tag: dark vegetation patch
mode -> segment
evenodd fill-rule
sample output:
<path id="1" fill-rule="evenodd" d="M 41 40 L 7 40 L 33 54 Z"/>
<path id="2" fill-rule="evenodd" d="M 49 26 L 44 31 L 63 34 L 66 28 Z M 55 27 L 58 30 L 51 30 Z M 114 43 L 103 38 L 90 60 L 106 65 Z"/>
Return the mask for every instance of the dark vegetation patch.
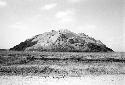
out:
<path id="1" fill-rule="evenodd" d="M 89 52 L 109 52 L 107 51 L 111 52 L 110 51 L 112 52 L 113 50 L 109 48 L 104 45 L 104 46 L 97 45 L 94 43 L 90 43 L 88 44 L 89 50 Z"/>
<path id="2" fill-rule="evenodd" d="M 18 45 L 17 45 L 12 48 L 10 48 L 10 50 L 15 51 L 23 51 L 28 47 L 35 45 L 37 42 L 32 42 L 33 39 L 28 39 L 30 40 L 27 40 L 23 42 L 22 42 Z"/>
<path id="3" fill-rule="evenodd" d="M 56 69 L 52 68 L 48 66 L 41 67 L 39 66 L 32 66 L 24 67 L 26 66 L 22 67 L 14 66 L 10 67 L 4 66 L 6 67 L 1 67 L 0 69 L 0 73 L 1 77 L 3 75 L 11 75 L 9 76 L 14 75 L 20 75 L 25 76 L 32 75 L 36 75 L 37 77 L 37 75 L 46 77 L 51 75 L 55 76 L 53 75 L 57 75 L 61 77 L 62 76 L 66 76 L 67 73 L 68 75 L 67 71 Z"/>

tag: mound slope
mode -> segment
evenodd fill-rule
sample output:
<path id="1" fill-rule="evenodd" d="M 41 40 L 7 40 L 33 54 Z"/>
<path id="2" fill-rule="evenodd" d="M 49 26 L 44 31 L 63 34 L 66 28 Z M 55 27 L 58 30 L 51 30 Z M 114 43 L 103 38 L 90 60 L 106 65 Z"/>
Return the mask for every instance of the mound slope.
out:
<path id="1" fill-rule="evenodd" d="M 12 48 L 10 48 L 10 50 L 19 51 L 44 51 L 61 52 L 112 52 L 113 50 L 109 48 L 105 45 L 99 40 L 95 40 L 94 38 L 88 37 L 90 36 L 83 34 L 85 33 L 79 33 L 77 34 L 68 30 L 64 29 L 66 30 L 61 30 L 57 31 L 53 30 L 49 32 L 46 32 L 42 34 L 37 35 L 31 38 L 24 41 L 17 45 Z"/>

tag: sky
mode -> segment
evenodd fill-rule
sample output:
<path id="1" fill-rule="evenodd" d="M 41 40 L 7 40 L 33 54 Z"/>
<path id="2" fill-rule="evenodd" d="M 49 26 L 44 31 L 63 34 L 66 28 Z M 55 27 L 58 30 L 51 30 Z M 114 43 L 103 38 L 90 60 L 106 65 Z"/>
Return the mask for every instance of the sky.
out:
<path id="1" fill-rule="evenodd" d="M 67 29 L 73 32 L 78 33 L 84 33 L 96 39 L 97 40 L 101 40 L 106 46 L 111 48 L 115 51 L 125 51 L 125 40 L 125 29 L 124 31 L 125 25 L 125 15 L 124 17 L 125 9 L 125 0 L 0 0 L 0 48 L 8 49 L 12 47 L 29 38 L 31 38 L 36 35 L 51 31 L 52 30 Z"/>

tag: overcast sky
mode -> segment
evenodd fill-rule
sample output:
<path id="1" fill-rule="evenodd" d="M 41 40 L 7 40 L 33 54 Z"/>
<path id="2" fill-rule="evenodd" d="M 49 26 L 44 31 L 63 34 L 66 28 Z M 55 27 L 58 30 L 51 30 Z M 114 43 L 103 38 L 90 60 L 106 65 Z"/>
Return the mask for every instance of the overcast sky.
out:
<path id="1" fill-rule="evenodd" d="M 84 33 L 90 36 L 90 37 L 94 37 L 95 39 L 100 40 L 109 47 L 113 49 L 115 51 L 125 51 L 125 45 L 122 43 L 125 43 L 125 31 L 123 28 L 124 24 L 125 26 L 124 13 L 125 7 L 123 7 L 124 3 L 122 2 L 125 0 L 0 0 L 0 48 L 9 48 L 14 46 L 27 39 L 28 38 L 30 38 L 35 35 L 40 34 L 47 31 L 63 29 L 68 29 L 73 32 L 80 33 Z"/>

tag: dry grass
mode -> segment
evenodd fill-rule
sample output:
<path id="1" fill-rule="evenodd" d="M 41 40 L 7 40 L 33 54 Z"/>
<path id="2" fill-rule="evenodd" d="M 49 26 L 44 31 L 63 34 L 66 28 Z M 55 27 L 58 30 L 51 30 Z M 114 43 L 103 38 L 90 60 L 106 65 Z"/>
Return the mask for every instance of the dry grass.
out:
<path id="1" fill-rule="evenodd" d="M 59 77 L 64 77 L 68 76 L 73 77 L 78 77 L 88 75 L 114 75 L 125 74 L 125 53 L 73 53 L 67 52 L 63 53 L 55 52 L 24 52 L 6 51 L 1 51 L 0 54 L 0 75 L 19 75 L 26 76 L 30 75 L 41 76 L 48 77 L 46 76 Z"/>

